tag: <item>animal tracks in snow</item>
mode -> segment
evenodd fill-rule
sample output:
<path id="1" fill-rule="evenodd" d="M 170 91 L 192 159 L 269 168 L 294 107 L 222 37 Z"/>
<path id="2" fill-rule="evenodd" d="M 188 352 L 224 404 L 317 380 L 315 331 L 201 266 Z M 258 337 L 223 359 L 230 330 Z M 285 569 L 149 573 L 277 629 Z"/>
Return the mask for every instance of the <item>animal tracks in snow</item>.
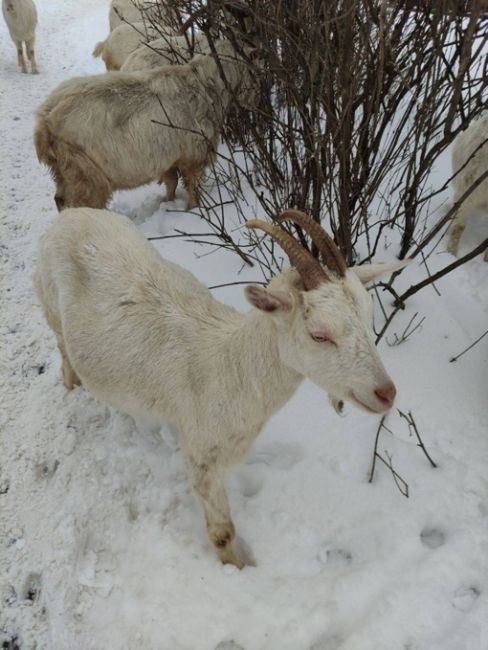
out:
<path id="1" fill-rule="evenodd" d="M 446 539 L 446 535 L 441 529 L 433 527 L 425 526 L 422 530 L 420 534 L 420 539 L 422 544 L 426 547 L 430 549 L 435 549 L 445 544 Z"/>
<path id="2" fill-rule="evenodd" d="M 473 606 L 475 602 L 481 594 L 480 588 L 474 585 L 470 585 L 468 586 L 463 586 L 458 588 L 454 594 L 452 605 L 455 609 L 461 612 L 468 612 Z"/>
<path id="3" fill-rule="evenodd" d="M 330 567 L 339 568 L 350 564 L 353 558 L 352 554 L 349 550 L 341 548 L 334 548 L 329 545 L 324 545 L 319 551 L 317 557 L 321 563 Z"/>
<path id="4" fill-rule="evenodd" d="M 215 650 L 244 650 L 243 646 L 242 646 L 234 641 L 232 640 L 228 640 L 230 641 L 223 641 L 218 644 L 215 648 Z"/>
<path id="5" fill-rule="evenodd" d="M 283 444 L 285 443 L 276 442 L 265 445 L 259 445 L 256 449 L 251 452 L 247 465 L 264 464 L 278 469 L 289 470 L 303 458 L 304 454 L 303 450 L 298 446 Z"/>
<path id="6" fill-rule="evenodd" d="M 266 476 L 266 469 L 262 466 L 268 466 L 281 470 L 288 471 L 302 459 L 304 455 L 302 449 L 297 446 L 289 445 L 277 442 L 264 445 L 260 445 L 252 451 L 246 465 L 238 469 L 233 479 L 234 484 L 236 485 L 239 492 L 246 498 L 251 498 L 257 495 L 262 490 Z"/>

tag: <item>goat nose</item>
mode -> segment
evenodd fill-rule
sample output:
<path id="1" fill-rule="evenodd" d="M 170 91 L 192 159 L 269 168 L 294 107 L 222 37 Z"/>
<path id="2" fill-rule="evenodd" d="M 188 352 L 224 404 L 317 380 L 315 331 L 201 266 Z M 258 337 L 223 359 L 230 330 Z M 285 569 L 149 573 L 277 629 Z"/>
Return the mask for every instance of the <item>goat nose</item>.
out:
<path id="1" fill-rule="evenodd" d="M 390 407 L 393 405 L 396 394 L 396 388 L 393 382 L 389 381 L 382 386 L 378 388 L 374 391 L 375 395 L 384 406 Z"/>

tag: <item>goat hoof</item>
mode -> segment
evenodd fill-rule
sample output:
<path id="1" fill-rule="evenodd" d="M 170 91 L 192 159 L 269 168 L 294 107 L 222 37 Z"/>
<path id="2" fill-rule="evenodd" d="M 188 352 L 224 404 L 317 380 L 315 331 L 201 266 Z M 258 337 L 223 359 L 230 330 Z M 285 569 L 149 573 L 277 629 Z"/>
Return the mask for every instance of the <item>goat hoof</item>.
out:
<path id="1" fill-rule="evenodd" d="M 230 548 L 225 550 L 227 552 L 219 552 L 219 558 L 223 564 L 228 564 L 232 565 L 241 570 L 245 567 L 245 564 L 233 550 L 234 549 Z"/>

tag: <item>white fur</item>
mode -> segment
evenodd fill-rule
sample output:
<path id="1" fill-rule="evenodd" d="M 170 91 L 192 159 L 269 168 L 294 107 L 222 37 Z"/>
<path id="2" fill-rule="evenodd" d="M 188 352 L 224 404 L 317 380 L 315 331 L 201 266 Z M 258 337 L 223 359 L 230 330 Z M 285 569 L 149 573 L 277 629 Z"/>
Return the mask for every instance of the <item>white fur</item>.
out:
<path id="1" fill-rule="evenodd" d="M 38 158 L 51 168 L 57 184 L 56 200 L 58 207 L 73 206 L 105 207 L 113 190 L 133 188 L 154 181 L 166 182 L 167 189 L 165 200 L 173 200 L 179 173 L 183 178 L 189 192 L 188 209 L 198 205 L 198 188 L 206 168 L 214 158 L 220 134 L 231 96 L 227 86 L 234 90 L 242 103 L 248 101 L 255 82 L 251 80 L 244 62 L 237 57 L 230 43 L 221 40 L 216 45 L 228 85 L 222 79 L 213 55 L 197 55 L 188 64 L 159 67 L 152 70 L 75 78 L 63 83 L 51 93 L 38 110 L 35 141 Z"/>
<path id="2" fill-rule="evenodd" d="M 475 211 L 484 212 L 488 217 L 488 179 L 485 179 L 469 196 L 461 205 L 450 227 L 448 249 L 452 254 L 457 255 L 459 242 L 468 219 Z M 458 172 L 471 155 L 488 137 L 488 112 L 485 112 L 482 117 L 472 122 L 467 129 L 458 135 L 453 145 L 452 158 L 453 173 Z M 454 202 L 458 200 L 479 177 L 488 170 L 488 140 L 453 180 Z M 488 261 L 488 251 L 485 255 L 485 261 Z"/>
<path id="3" fill-rule="evenodd" d="M 154 39 L 159 34 L 153 27 L 144 22 L 141 21 L 130 24 L 123 23 L 114 28 L 104 41 L 97 43 L 93 51 L 94 58 L 101 57 L 105 64 L 107 70 L 119 70 L 131 53 L 138 49 L 141 44 Z"/>
<path id="4" fill-rule="evenodd" d="M 256 308 L 244 314 L 215 300 L 207 289 L 188 271 L 162 258 L 127 218 L 108 211 L 79 208 L 62 211 L 40 240 L 35 286 L 49 325 L 55 333 L 63 361 L 64 384 L 69 388 L 80 381 L 95 397 L 127 413 L 168 420 L 177 426 L 191 484 L 203 504 L 209 535 L 222 561 L 243 566 L 232 547 L 234 530 L 223 480 L 229 468 L 242 462 L 263 425 L 293 394 L 305 376 L 340 400 L 349 400 L 375 412 L 384 412 L 393 404 L 394 388 L 376 351 L 372 326 L 372 300 L 353 271 L 308 293 L 295 269 L 285 271 L 274 279 L 267 289 L 251 285 L 245 293 Z M 334 342 L 319 343 L 311 339 L 310 332 L 327 332 Z M 375 391 L 386 388 L 391 391 L 389 404 L 378 398 Z M 405 264 L 382 266 L 383 274 Z"/>
<path id="5" fill-rule="evenodd" d="M 119 25 L 124 23 L 124 21 L 131 23 L 141 20 L 141 7 L 142 3 L 136 0 L 112 0 L 110 5 L 109 18 L 110 31 L 114 30 Z"/>
<path id="6" fill-rule="evenodd" d="M 35 31 L 37 23 L 37 14 L 36 7 L 33 0 L 2 0 L 2 9 L 5 21 L 9 30 L 11 37 L 17 48 L 18 59 L 18 63 L 23 73 L 27 73 L 23 50 L 23 43 L 25 43 L 26 53 L 31 65 L 31 71 L 34 75 L 38 73 L 35 57 L 34 49 L 35 39 Z"/>
<path id="7" fill-rule="evenodd" d="M 176 64 L 181 64 L 189 61 L 190 58 L 188 46 L 188 39 L 184 36 L 175 36 L 173 37 L 161 37 L 150 42 L 141 45 L 129 55 L 121 67 L 121 71 L 127 72 L 153 68 L 163 65 Z M 194 48 L 194 53 L 201 53 L 204 37 L 200 36 L 195 39 Z"/>

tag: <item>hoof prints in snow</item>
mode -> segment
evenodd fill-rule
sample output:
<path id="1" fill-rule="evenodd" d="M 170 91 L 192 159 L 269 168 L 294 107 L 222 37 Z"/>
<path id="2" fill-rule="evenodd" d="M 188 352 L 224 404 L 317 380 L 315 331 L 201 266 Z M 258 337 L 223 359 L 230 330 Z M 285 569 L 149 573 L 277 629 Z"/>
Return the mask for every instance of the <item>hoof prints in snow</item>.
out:
<path id="1" fill-rule="evenodd" d="M 435 549 L 441 546 L 445 543 L 446 539 L 446 534 L 441 530 L 436 528 L 426 527 L 420 532 L 420 540 L 424 546 L 431 549 Z"/>
<path id="2" fill-rule="evenodd" d="M 351 552 L 346 549 L 325 547 L 319 551 L 318 556 L 319 561 L 323 564 L 330 566 L 338 567 L 343 566 L 350 564 L 352 560 L 352 556 Z"/>
<path id="3" fill-rule="evenodd" d="M 452 604 L 455 609 L 462 612 L 466 612 L 470 610 L 475 602 L 481 594 L 481 590 L 477 586 L 472 585 L 464 587 L 461 587 L 455 592 Z"/>
<path id="4" fill-rule="evenodd" d="M 1 650 L 21 650 L 20 640 L 17 635 L 11 635 L 5 634 L 0 631 L 0 640 L 2 643 Z"/>
<path id="5" fill-rule="evenodd" d="M 338 649 L 344 640 L 335 635 L 327 635 L 314 642 L 310 648 L 310 650 L 338 650 Z"/>
<path id="6" fill-rule="evenodd" d="M 284 470 L 289 470 L 303 458 L 303 450 L 297 446 L 288 445 L 281 443 L 274 443 L 266 445 L 260 445 L 255 451 L 251 451 L 251 455 L 247 464 L 257 464 L 261 463 L 273 467 Z"/>
<path id="7" fill-rule="evenodd" d="M 59 461 L 56 460 L 51 463 L 46 462 L 40 463 L 36 465 L 36 475 L 38 479 L 48 479 L 52 477 L 56 471 L 59 465 Z"/>
<path id="8" fill-rule="evenodd" d="M 41 574 L 33 572 L 28 575 L 25 583 L 23 591 L 23 596 L 24 600 L 28 602 L 33 603 L 39 598 L 41 587 Z"/>

